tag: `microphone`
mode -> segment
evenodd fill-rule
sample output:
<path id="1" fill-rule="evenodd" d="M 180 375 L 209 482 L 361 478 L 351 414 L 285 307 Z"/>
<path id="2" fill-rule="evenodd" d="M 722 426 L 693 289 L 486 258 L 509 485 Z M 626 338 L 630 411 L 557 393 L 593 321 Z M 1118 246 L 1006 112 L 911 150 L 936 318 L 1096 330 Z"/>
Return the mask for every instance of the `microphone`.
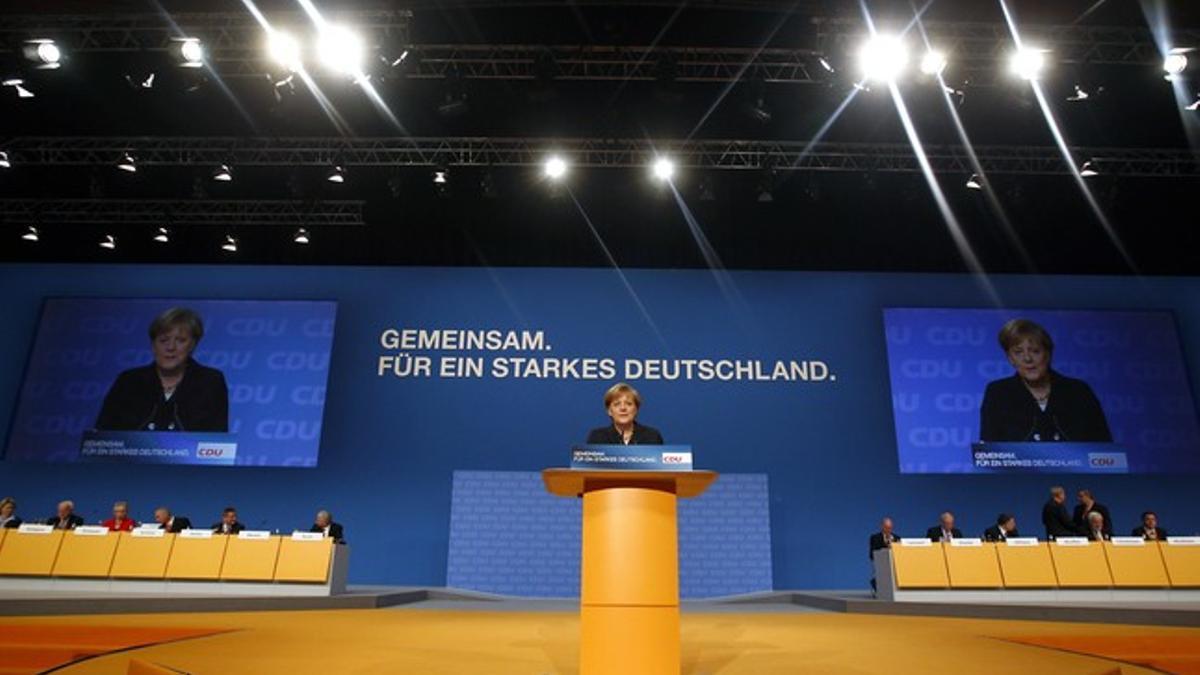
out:
<path id="1" fill-rule="evenodd" d="M 1068 441 L 1070 440 L 1065 432 L 1062 428 L 1058 420 L 1056 415 L 1052 415 L 1051 418 L 1055 426 L 1058 435 L 1061 436 L 1061 441 Z"/>

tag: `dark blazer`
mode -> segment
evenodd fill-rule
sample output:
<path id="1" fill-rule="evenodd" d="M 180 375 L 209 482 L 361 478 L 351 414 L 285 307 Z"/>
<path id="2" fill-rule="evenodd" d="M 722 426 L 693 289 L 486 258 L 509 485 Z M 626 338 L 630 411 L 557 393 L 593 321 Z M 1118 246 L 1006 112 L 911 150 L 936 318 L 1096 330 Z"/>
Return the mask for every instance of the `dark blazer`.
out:
<path id="1" fill-rule="evenodd" d="M 1045 528 L 1047 540 L 1052 540 L 1061 536 L 1077 536 L 1079 533 L 1073 521 L 1068 514 L 1065 504 L 1059 504 L 1052 499 L 1047 501 L 1042 510 L 1042 521 Z"/>
<path id="2" fill-rule="evenodd" d="M 13 518 L 4 524 L 4 528 L 9 529 L 15 529 L 19 527 L 23 522 L 21 518 L 14 516 Z"/>
<path id="3" fill-rule="evenodd" d="M 927 537 L 933 541 L 937 542 L 942 540 L 942 528 L 939 524 L 939 526 L 932 527 L 927 530 Z M 962 538 L 962 534 L 959 528 L 956 527 L 951 530 L 952 537 L 956 539 Z"/>
<path id="4" fill-rule="evenodd" d="M 985 530 L 983 536 L 984 540 L 994 542 L 1000 541 L 1012 538 L 1016 538 L 1020 537 L 1019 531 L 1015 530 L 1011 532 L 1004 532 L 1003 534 L 999 525 L 993 525 Z"/>
<path id="5" fill-rule="evenodd" d="M 167 528 L 165 524 L 160 524 L 158 529 L 166 529 L 172 533 L 178 533 L 183 530 L 192 528 L 192 524 L 188 518 L 180 516 L 173 516 L 170 528 Z"/>
<path id="6" fill-rule="evenodd" d="M 655 428 L 639 424 L 635 420 L 630 442 L 631 445 L 662 445 L 664 441 L 659 431 Z M 592 429 L 587 436 L 586 444 L 604 444 L 619 445 L 623 444 L 622 436 L 612 424 L 608 426 Z"/>
<path id="7" fill-rule="evenodd" d="M 183 377 L 171 398 L 166 400 L 154 364 L 127 370 L 119 374 L 105 397 L 95 428 L 101 430 L 143 430 L 152 428 L 158 430 L 226 432 L 228 428 L 228 389 L 222 372 L 189 360 Z"/>
<path id="8" fill-rule="evenodd" d="M 67 525 L 64 529 L 72 529 L 85 524 L 84 518 L 76 514 L 71 514 L 67 520 Z M 59 518 L 57 515 L 55 515 L 45 520 L 45 524 L 53 526 L 58 530 Z"/>
<path id="9" fill-rule="evenodd" d="M 1112 538 L 1110 534 L 1102 531 L 1100 536 L 1098 539 L 1089 529 L 1085 534 L 1089 540 L 1094 541 L 1099 541 L 1103 540 L 1106 541 Z"/>
<path id="10" fill-rule="evenodd" d="M 1112 521 L 1109 511 L 1106 506 L 1096 501 L 1090 510 L 1085 511 L 1083 504 L 1077 504 L 1074 510 L 1073 518 L 1077 532 L 1085 534 L 1091 529 L 1086 519 L 1087 512 L 1095 511 L 1101 514 L 1104 520 L 1103 525 L 1103 532 L 1108 535 L 1112 535 Z"/>
<path id="11" fill-rule="evenodd" d="M 986 388 L 980 410 L 980 441 L 1033 441 L 1112 442 L 1112 436 L 1103 410 L 1091 387 L 1085 381 L 1065 376 L 1050 370 L 1051 392 L 1046 410 L 1042 411 L 1034 398 L 1017 375 L 990 382 Z"/>
<path id="12" fill-rule="evenodd" d="M 869 541 L 869 559 L 873 560 L 875 551 L 889 547 L 888 546 L 881 531 L 871 535 Z M 900 537 L 896 536 L 894 531 L 891 536 L 891 542 L 893 543 L 899 541 Z"/>
<path id="13" fill-rule="evenodd" d="M 344 543 L 344 529 L 341 524 L 331 521 L 329 528 L 329 538 L 333 539 L 335 543 Z M 325 529 L 315 523 L 310 528 L 309 532 L 324 532 Z"/>
<path id="14" fill-rule="evenodd" d="M 1145 526 L 1138 526 L 1132 530 L 1131 536 L 1145 538 Z M 1164 540 L 1169 537 L 1167 530 L 1161 527 L 1157 527 L 1156 530 L 1157 540 Z"/>
<path id="15" fill-rule="evenodd" d="M 244 530 L 245 526 L 239 521 L 235 521 L 232 525 L 229 534 L 236 534 Z M 217 533 L 222 533 L 223 521 L 218 521 L 212 525 L 211 530 Z"/>

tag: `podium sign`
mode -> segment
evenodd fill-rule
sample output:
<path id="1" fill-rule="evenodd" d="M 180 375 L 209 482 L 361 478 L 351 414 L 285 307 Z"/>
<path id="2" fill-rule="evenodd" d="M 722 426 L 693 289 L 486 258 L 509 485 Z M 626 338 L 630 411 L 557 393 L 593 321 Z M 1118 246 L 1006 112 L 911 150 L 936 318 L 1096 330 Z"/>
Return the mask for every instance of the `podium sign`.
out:
<path id="1" fill-rule="evenodd" d="M 237 435 L 232 433 L 167 431 L 102 431 L 91 430 L 83 432 L 79 456 L 86 461 L 98 461 L 140 463 L 219 465 L 232 465 L 236 463 L 237 445 Z"/>
<path id="2" fill-rule="evenodd" d="M 622 445 L 588 444 L 573 447 L 570 468 L 575 469 L 602 470 L 607 469 L 627 471 L 689 471 L 693 469 L 692 449 L 690 445 Z"/>

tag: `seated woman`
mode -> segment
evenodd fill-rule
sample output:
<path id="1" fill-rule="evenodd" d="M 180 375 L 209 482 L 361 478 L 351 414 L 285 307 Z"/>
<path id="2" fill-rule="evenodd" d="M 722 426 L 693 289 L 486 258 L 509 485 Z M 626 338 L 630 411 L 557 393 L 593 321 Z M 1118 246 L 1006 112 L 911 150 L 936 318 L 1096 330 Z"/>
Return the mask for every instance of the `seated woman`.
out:
<path id="1" fill-rule="evenodd" d="M 102 525 L 111 531 L 131 531 L 137 527 L 137 522 L 130 518 L 128 512 L 128 504 L 124 501 L 119 501 L 114 503 L 112 511 L 113 517 L 107 520 L 103 521 Z"/>
<path id="2" fill-rule="evenodd" d="M 642 401 L 638 392 L 628 384 L 618 383 L 608 389 L 604 397 L 604 404 L 608 415 L 611 419 L 611 424 L 591 430 L 587 437 L 587 444 L 631 445 L 663 445 L 663 439 L 659 431 L 651 427 L 637 423 L 636 418 Z"/>
<path id="3" fill-rule="evenodd" d="M 1003 441 L 1112 442 L 1112 436 L 1103 410 L 1091 387 L 1084 381 L 1064 376 L 1050 368 L 1054 345 L 1049 333 L 1038 324 L 1026 319 L 1013 319 L 1004 324 L 998 335 L 1000 345 L 1015 371 L 1013 376 L 993 381 L 987 385 L 981 406 L 980 441 Z"/>
<path id="4" fill-rule="evenodd" d="M 15 500 L 10 497 L 6 497 L 0 500 L 0 528 L 14 529 L 19 527 L 22 523 L 22 519 L 15 515 L 16 505 Z"/>

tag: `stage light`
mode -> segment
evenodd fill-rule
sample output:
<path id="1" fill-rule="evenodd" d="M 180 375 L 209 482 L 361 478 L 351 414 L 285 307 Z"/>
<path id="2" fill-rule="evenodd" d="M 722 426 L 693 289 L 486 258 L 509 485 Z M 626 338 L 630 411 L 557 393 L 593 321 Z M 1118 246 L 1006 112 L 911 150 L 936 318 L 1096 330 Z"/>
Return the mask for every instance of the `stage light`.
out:
<path id="1" fill-rule="evenodd" d="M 1013 54 L 1010 60 L 1010 71 L 1019 78 L 1030 81 L 1038 79 L 1045 66 L 1045 51 L 1040 49 L 1027 49 L 1023 48 Z"/>
<path id="2" fill-rule="evenodd" d="M 660 157 L 655 160 L 652 166 L 653 175 L 657 179 L 664 182 L 671 180 L 675 172 L 675 163 L 668 158 Z"/>
<path id="3" fill-rule="evenodd" d="M 326 180 L 331 183 L 340 184 L 345 183 L 345 170 L 343 166 L 339 165 L 334 165 L 326 176 Z"/>
<path id="4" fill-rule="evenodd" d="M 100 248 L 107 250 L 115 250 L 116 246 L 116 240 L 114 236 L 110 234 L 105 234 L 100 240 L 98 244 Z"/>
<path id="5" fill-rule="evenodd" d="M 176 39 L 173 49 L 180 66 L 187 68 L 199 68 L 203 66 L 204 54 L 204 49 L 199 39 L 195 38 L 183 38 L 181 39 Z"/>
<path id="6" fill-rule="evenodd" d="M 5 168 L 3 169 L 11 168 L 11 162 L 8 153 L 5 151 L 0 151 L 0 168 Z"/>
<path id="7" fill-rule="evenodd" d="M 288 33 L 272 30 L 268 36 L 267 51 L 272 60 L 290 71 L 298 71 L 302 67 L 301 56 L 301 48 L 299 42 Z"/>
<path id="8" fill-rule="evenodd" d="M 130 152 L 125 152 L 116 165 L 119 170 L 125 171 L 131 173 L 136 173 L 138 169 L 135 159 Z"/>
<path id="9" fill-rule="evenodd" d="M 308 230 L 304 228 L 300 228 L 293 234 L 293 241 L 297 244 L 306 245 L 310 243 L 310 234 Z"/>
<path id="10" fill-rule="evenodd" d="M 921 72 L 925 75 L 933 77 L 941 75 L 947 65 L 947 59 L 944 53 L 936 50 L 929 50 L 923 56 L 919 67 Z"/>
<path id="11" fill-rule="evenodd" d="M 164 227 L 158 227 L 156 233 L 153 237 L 153 241 L 164 244 L 169 243 L 170 235 L 168 228 Z"/>
<path id="12" fill-rule="evenodd" d="M 859 53 L 859 65 L 864 80 L 868 82 L 883 83 L 894 82 L 898 76 L 902 74 L 908 62 L 908 50 L 899 37 L 881 34 L 873 36 L 864 44 Z"/>
<path id="13" fill-rule="evenodd" d="M 1083 162 L 1079 170 L 1080 177 L 1089 178 L 1094 177 L 1099 175 L 1099 172 L 1091 160 Z"/>
<path id="14" fill-rule="evenodd" d="M 361 70 L 363 58 L 363 44 L 361 38 L 351 30 L 343 26 L 335 26 L 331 25 L 324 28 L 318 38 L 318 55 L 322 63 L 328 68 L 336 72 L 347 74 L 355 74 Z"/>
<path id="15" fill-rule="evenodd" d="M 982 180 L 978 174 L 972 174 L 968 179 L 965 185 L 968 189 L 975 190 L 982 190 L 983 188 Z"/>
<path id="16" fill-rule="evenodd" d="M 819 57 L 818 60 L 819 65 L 826 71 L 831 74 L 835 72 L 835 70 L 829 61 L 824 57 Z"/>
<path id="17" fill-rule="evenodd" d="M 1066 99 L 1069 102 L 1080 102 L 1085 101 L 1090 98 L 1089 93 L 1081 88 L 1079 85 L 1075 85 L 1073 94 Z"/>
<path id="18" fill-rule="evenodd" d="M 35 69 L 56 69 L 60 67 L 62 54 L 60 49 L 54 41 L 49 39 L 37 39 L 25 41 L 23 52 L 26 58 L 36 64 Z"/>
<path id="19" fill-rule="evenodd" d="M 228 164 L 222 164 L 215 169 L 212 175 L 212 180 L 219 182 L 231 182 L 233 178 L 232 171 Z"/>
<path id="20" fill-rule="evenodd" d="M 1166 74 L 1165 79 L 1172 80 L 1180 75 L 1187 69 L 1189 60 L 1185 53 L 1191 50 L 1180 49 L 1176 48 L 1169 51 L 1164 58 L 1163 65 L 1163 70 Z"/>
<path id="21" fill-rule="evenodd" d="M 433 172 L 432 182 L 437 185 L 446 185 L 449 181 L 449 170 L 440 167 Z"/>
<path id="22" fill-rule="evenodd" d="M 236 238 L 228 234 L 225 237 L 224 241 L 221 245 L 222 250 L 229 253 L 236 253 L 238 249 L 238 242 Z"/>
<path id="23" fill-rule="evenodd" d="M 543 170 L 544 176 L 552 180 L 558 180 L 564 177 L 567 171 L 567 164 L 565 160 L 555 154 L 546 160 Z"/>
<path id="24" fill-rule="evenodd" d="M 31 242 L 38 242 L 40 238 L 40 235 L 37 227 L 33 226 L 28 226 L 25 232 L 20 236 L 23 240 Z"/>
<path id="25" fill-rule="evenodd" d="M 12 86 L 20 99 L 31 98 L 35 97 L 35 94 L 24 86 L 24 80 L 17 78 L 3 80 L 0 84 L 3 86 Z"/>

